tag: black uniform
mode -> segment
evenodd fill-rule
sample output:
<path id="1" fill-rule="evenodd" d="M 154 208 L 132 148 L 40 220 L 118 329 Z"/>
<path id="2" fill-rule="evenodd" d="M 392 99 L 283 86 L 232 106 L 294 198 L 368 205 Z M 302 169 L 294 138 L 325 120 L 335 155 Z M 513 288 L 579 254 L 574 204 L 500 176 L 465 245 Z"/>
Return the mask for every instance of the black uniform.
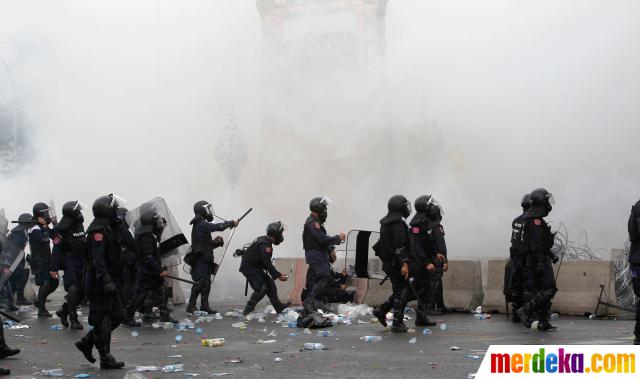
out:
<path id="1" fill-rule="evenodd" d="M 131 321 L 137 309 L 144 307 L 146 313 L 151 313 L 151 309 L 158 305 L 161 321 L 166 322 L 173 322 L 176 320 L 171 319 L 169 309 L 167 305 L 166 285 L 164 279 L 159 276 L 164 270 L 161 265 L 161 256 L 159 248 L 159 240 L 150 230 L 146 231 L 140 228 L 143 232 L 139 234 L 137 232 L 135 241 L 138 258 L 137 276 L 136 285 L 136 293 L 133 301 L 128 305 L 125 319 Z"/>
<path id="2" fill-rule="evenodd" d="M 523 288 L 523 301 L 526 306 L 528 316 L 527 319 L 537 318 L 542 323 L 548 323 L 548 312 L 551 306 L 551 300 L 557 291 L 552 264 L 553 253 L 551 251 L 554 242 L 554 238 L 549 227 L 543 218 L 532 215 L 528 211 L 524 218 L 523 245 L 525 256 L 525 282 Z"/>
<path id="3" fill-rule="evenodd" d="M 513 305 L 513 309 L 517 309 L 521 307 L 522 303 L 524 274 L 525 270 L 525 264 L 524 255 L 522 250 L 523 246 L 524 212 L 523 214 L 515 218 L 512 223 L 512 230 L 510 252 L 511 269 L 510 290 L 510 300 Z"/>
<path id="4" fill-rule="evenodd" d="M 87 244 L 85 231 L 83 225 L 70 218 L 64 216 L 55 228 L 55 236 L 53 240 L 54 245 L 52 255 L 51 271 L 56 271 L 64 270 L 63 280 L 64 284 L 64 288 L 67 293 L 66 297 L 66 301 L 56 313 L 60 318 L 62 324 L 68 327 L 69 323 L 67 317 L 71 320 L 72 329 L 82 329 L 82 325 L 78 322 L 77 308 L 83 296 L 83 283 L 84 279 L 85 265 L 87 258 Z"/>
<path id="5" fill-rule="evenodd" d="M 37 304 L 39 317 L 51 317 L 51 315 L 46 309 L 46 300 L 48 296 L 56 290 L 59 284 L 59 280 L 55 279 L 50 276 L 51 257 L 51 241 L 50 237 L 53 232 L 48 225 L 37 225 L 30 228 L 28 232 L 31 255 L 30 261 L 31 269 L 35 277 L 35 284 L 39 286 Z"/>
<path id="6" fill-rule="evenodd" d="M 342 303 L 353 302 L 355 297 L 355 292 L 350 290 L 345 290 L 343 287 L 350 277 L 341 273 L 335 272 L 333 266 L 331 266 L 331 275 L 332 279 L 327 286 L 317 294 L 327 303 Z M 315 279 L 312 270 L 307 270 L 305 286 L 301 294 L 301 300 L 304 301 L 308 296 L 315 284 Z M 334 250 L 333 246 L 329 248 L 330 253 Z"/>
<path id="7" fill-rule="evenodd" d="M 273 265 L 272 261 L 273 247 L 273 242 L 269 236 L 265 235 L 257 238 L 247 251 L 243 254 L 239 270 L 244 275 L 254 292 L 247 303 L 243 313 L 246 315 L 252 312 L 261 299 L 266 295 L 278 314 L 286 307 L 278 298 L 275 279 L 279 279 L 282 275 Z"/>
<path id="8" fill-rule="evenodd" d="M 201 296 L 201 310 L 211 313 L 216 313 L 209 306 L 209 296 L 211 288 L 211 275 L 215 275 L 214 249 L 223 246 L 222 240 L 217 238 L 213 239 L 211 233 L 216 232 L 220 232 L 234 226 L 234 222 L 213 223 L 208 221 L 201 216 L 197 216 L 190 222 L 193 226 L 191 235 L 192 241 L 192 252 L 194 256 L 194 261 L 191 267 L 191 274 L 192 280 L 197 283 L 192 287 L 189 301 L 188 312 L 195 310 L 195 306 L 198 296 Z"/>
<path id="9" fill-rule="evenodd" d="M 16 267 L 9 280 L 11 292 L 16 295 L 16 305 L 30 305 L 33 304 L 24 297 L 24 289 L 29 279 L 30 273 L 30 269 L 26 267 L 26 260 L 24 256 Z M 21 225 L 12 229 L 7 237 L 19 251 L 24 251 L 28 242 L 28 237 L 26 232 L 26 228 Z"/>
<path id="10" fill-rule="evenodd" d="M 339 235 L 332 236 L 328 235 L 323 223 L 312 213 L 305 222 L 302 235 L 303 243 L 303 247 L 305 251 L 305 259 L 314 278 L 314 284 L 304 302 L 305 309 L 309 311 L 314 311 L 322 306 L 322 300 L 326 295 L 333 278 L 330 258 L 329 247 L 333 245 L 339 245 L 341 240 Z"/>
<path id="11" fill-rule="evenodd" d="M 632 287 L 637 300 L 636 305 L 636 321 L 634 331 L 635 337 L 634 344 L 640 344 L 640 264 L 640 200 L 632 208 L 628 223 L 628 231 L 631 244 L 630 248 L 629 257 L 630 268 L 632 273 Z"/>
<path id="12" fill-rule="evenodd" d="M 122 225 L 119 230 L 119 235 L 121 240 L 123 268 L 122 275 L 122 283 L 121 298 L 123 306 L 127 306 L 135 296 L 136 292 L 137 268 L 139 263 L 136 250 L 135 241 L 133 236 L 130 231 L 129 226 L 124 219 L 126 212 L 122 207 L 119 212 Z"/>
<path id="13" fill-rule="evenodd" d="M 122 250 L 119 241 L 118 233 L 111 226 L 111 220 L 104 218 L 95 218 L 87 230 L 88 250 L 89 254 L 87 274 L 85 286 L 89 300 L 89 324 L 94 327 L 79 343 L 86 345 L 94 344 L 100 355 L 100 363 L 118 365 L 122 362 L 116 362 L 111 353 L 111 332 L 116 329 L 122 320 L 122 306 L 116 285 L 111 275 L 116 269 L 121 268 L 120 255 Z"/>

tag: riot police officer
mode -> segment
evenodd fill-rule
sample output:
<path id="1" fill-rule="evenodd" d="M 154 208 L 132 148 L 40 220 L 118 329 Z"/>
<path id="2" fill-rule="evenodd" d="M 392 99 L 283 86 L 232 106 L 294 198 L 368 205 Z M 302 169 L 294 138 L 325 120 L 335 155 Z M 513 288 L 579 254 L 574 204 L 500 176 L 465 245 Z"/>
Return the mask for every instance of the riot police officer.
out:
<path id="1" fill-rule="evenodd" d="M 33 216 L 36 221 L 36 225 L 31 227 L 28 232 L 31 255 L 30 263 L 32 271 L 35 276 L 35 284 L 39 286 L 37 299 L 38 317 L 53 317 L 46 309 L 46 301 L 48 296 L 56 290 L 59 284 L 59 280 L 50 276 L 51 254 L 51 240 L 52 230 L 49 226 L 52 222 L 49 206 L 40 202 L 33 205 Z"/>
<path id="2" fill-rule="evenodd" d="M 212 238 L 211 233 L 215 232 L 219 232 L 238 226 L 238 221 L 231 221 L 219 223 L 212 223 L 214 216 L 212 205 L 208 202 L 203 200 L 195 203 L 193 209 L 195 216 L 190 223 L 192 226 L 192 247 L 193 261 L 191 265 L 191 277 L 195 283 L 192 288 L 187 309 L 187 313 L 193 313 L 196 309 L 196 302 L 199 295 L 201 298 L 201 305 L 200 310 L 209 313 L 217 313 L 217 311 L 211 309 L 209 305 L 209 296 L 211 288 L 211 275 L 216 275 L 216 265 L 214 261 L 214 249 L 223 245 L 223 241 L 221 237 Z"/>
<path id="3" fill-rule="evenodd" d="M 552 262 L 557 262 L 557 257 L 551 252 L 554 242 L 554 237 L 548 225 L 544 219 L 549 213 L 555 203 L 553 195 L 543 188 L 539 188 L 530 193 L 530 205 L 523 219 L 524 223 L 523 236 L 523 249 L 525 256 L 525 283 L 523 287 L 523 306 L 517 310 L 517 314 L 525 326 L 530 327 L 535 318 L 539 321 L 537 330 L 544 331 L 555 329 L 549 322 L 549 310 L 551 306 L 551 301 L 557 290 L 553 271 Z"/>
<path id="4" fill-rule="evenodd" d="M 372 312 L 377 319 L 386 327 L 386 314 L 389 308 L 393 309 L 393 321 L 391 331 L 395 333 L 406 333 L 408 329 L 404 323 L 404 311 L 408 297 L 408 281 L 410 274 L 409 264 L 411 261 L 409 247 L 409 231 L 405 220 L 411 213 L 411 204 L 404 195 L 394 195 L 389 200 L 387 205 L 388 211 L 387 215 L 380 220 L 380 240 L 374 247 L 376 254 L 382 261 L 384 271 L 392 285 L 392 294 L 386 302 Z"/>
<path id="5" fill-rule="evenodd" d="M 635 336 L 634 343 L 636 345 L 640 345 L 640 201 L 638 201 L 632 208 L 628 223 L 628 231 L 631 244 L 629 252 L 629 260 L 632 277 L 632 285 L 633 291 L 636 297 L 636 319 L 634 331 Z"/>
<path id="6" fill-rule="evenodd" d="M 433 195 L 428 195 L 427 212 L 427 235 L 426 246 L 430 251 L 429 255 L 436 257 L 434 264 L 435 268 L 431 271 L 429 276 L 430 280 L 429 300 L 427 302 L 427 313 L 434 315 L 441 315 L 445 309 L 443 302 L 443 284 L 442 280 L 444 272 L 448 271 L 448 260 L 444 229 L 441 223 L 443 212 L 440 202 Z M 436 309 L 439 304 L 440 306 Z"/>
<path id="7" fill-rule="evenodd" d="M 154 209 L 143 212 L 140 217 L 140 227 L 135 230 L 135 242 L 138 262 L 136 286 L 136 293 L 133 300 L 128 305 L 124 323 L 130 326 L 140 326 L 133 319 L 136 310 L 143 306 L 150 313 L 153 306 L 158 306 L 161 321 L 177 323 L 177 320 L 171 318 L 167 302 L 166 287 L 164 279 L 169 273 L 162 265 L 159 244 L 161 236 L 166 224 L 165 220 Z"/>
<path id="8" fill-rule="evenodd" d="M 525 214 L 529 208 L 530 204 L 530 194 L 525 194 L 521 200 L 522 214 L 515 218 L 512 223 L 512 230 L 510 251 L 511 271 L 511 275 L 509 293 L 513 309 L 516 310 L 522 306 L 522 298 L 524 274 L 524 267 L 525 263 L 522 248 L 523 238 L 524 220 Z M 522 322 L 514 311 L 512 318 L 512 322 Z"/>
<path id="9" fill-rule="evenodd" d="M 123 206 L 118 209 L 118 214 L 121 221 L 121 226 L 119 230 L 119 234 L 121 239 L 121 244 L 123 251 L 122 260 L 124 264 L 122 274 L 122 283 L 121 298 L 123 306 L 128 306 L 130 302 L 134 297 L 136 293 L 136 283 L 138 263 L 134 237 L 131 233 L 130 228 L 126 219 L 129 210 Z"/>
<path id="10" fill-rule="evenodd" d="M 264 296 L 267 296 L 275 310 L 279 314 L 292 303 L 283 304 L 278 297 L 276 285 L 274 280 L 286 281 L 289 277 L 277 271 L 272 262 L 273 249 L 273 245 L 280 245 L 284 240 L 283 234 L 285 230 L 285 225 L 279 221 L 268 224 L 266 231 L 266 235 L 258 237 L 242 255 L 239 271 L 244 275 L 254 292 L 251 296 L 244 309 L 243 314 L 247 315 L 254 311 L 256 306 Z"/>
<path id="11" fill-rule="evenodd" d="M 305 253 L 305 259 L 314 278 L 314 284 L 304 302 L 304 306 L 307 311 L 314 311 L 323 306 L 322 301 L 326 294 L 326 289 L 330 286 L 333 279 L 329 247 L 333 245 L 338 245 L 346 240 L 346 235 L 342 233 L 332 236 L 328 235 L 324 225 L 328 216 L 327 206 L 330 202 L 328 198 L 324 197 L 315 197 L 310 201 L 309 208 L 311 213 L 305 222 L 302 236 Z"/>
<path id="12" fill-rule="evenodd" d="M 52 254 L 51 277 L 58 280 L 58 270 L 64 270 L 63 282 L 66 293 L 66 301 L 56 313 L 64 326 L 76 330 L 83 329 L 82 325 L 78 320 L 77 308 L 83 296 L 83 284 L 85 264 L 87 257 L 87 242 L 83 224 L 84 220 L 82 212 L 84 208 L 79 201 L 71 201 L 64 204 L 62 210 L 63 216 L 58 224 L 54 227 L 55 235 L 53 241 L 54 245 Z"/>
<path id="13" fill-rule="evenodd" d="M 89 311 L 89 324 L 93 326 L 93 330 L 89 331 L 80 341 L 76 342 L 76 346 L 91 363 L 95 362 L 92 351 L 94 344 L 99 353 L 101 369 L 119 369 L 124 367 L 124 362 L 119 362 L 110 354 L 111 335 L 112 331 L 117 328 L 122 320 L 123 311 L 117 287 L 112 276 L 118 274 L 114 271 L 121 267 L 121 251 L 120 238 L 117 231 L 121 226 L 121 222 L 118 217 L 118 208 L 122 200 L 113 194 L 102 196 L 95 200 L 92 209 L 95 218 L 87 229 L 88 255 L 88 266 L 85 286 L 90 304 Z"/>

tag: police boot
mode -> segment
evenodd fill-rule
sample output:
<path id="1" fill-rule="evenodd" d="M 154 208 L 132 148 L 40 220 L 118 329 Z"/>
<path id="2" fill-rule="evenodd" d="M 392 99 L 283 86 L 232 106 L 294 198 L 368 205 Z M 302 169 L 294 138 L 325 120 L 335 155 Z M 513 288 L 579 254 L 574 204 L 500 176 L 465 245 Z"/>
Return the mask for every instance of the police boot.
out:
<path id="1" fill-rule="evenodd" d="M 540 320 L 538 326 L 538 331 L 546 331 L 555 330 L 558 328 L 557 327 L 550 324 L 549 320 L 545 318 L 544 318 Z"/>
<path id="2" fill-rule="evenodd" d="M 172 318 L 168 309 L 169 308 L 163 307 L 161 307 L 160 312 L 160 321 L 163 322 L 170 322 L 174 324 L 178 324 L 178 320 Z"/>
<path id="3" fill-rule="evenodd" d="M 393 315 L 394 313 L 393 320 L 391 330 L 392 333 L 406 333 L 408 330 L 407 326 L 404 323 L 404 314 L 403 310 L 398 311 L 394 309 Z"/>
<path id="4" fill-rule="evenodd" d="M 21 291 L 16 291 L 16 305 L 25 306 L 33 305 L 33 303 L 24 297 L 24 292 L 23 290 Z"/>
<path id="5" fill-rule="evenodd" d="M 259 301 L 267 294 L 267 290 L 266 286 L 262 286 L 259 291 L 254 291 L 250 297 L 243 311 L 243 315 L 247 315 L 253 312 Z M 275 309 L 276 305 L 274 305 Z"/>
<path id="6" fill-rule="evenodd" d="M 81 330 L 83 329 L 83 325 L 79 322 L 77 313 L 75 312 L 74 312 L 70 315 L 69 320 L 70 318 L 70 329 L 75 330 Z"/>
<path id="7" fill-rule="evenodd" d="M 92 352 L 94 344 L 93 337 L 94 331 L 90 331 L 84 337 L 75 343 L 76 348 L 81 351 L 86 359 L 91 363 L 95 363 L 96 359 L 93 356 Z"/>
<path id="8" fill-rule="evenodd" d="M 63 303 L 60 309 L 56 311 L 56 315 L 60 318 L 60 321 L 63 326 L 67 328 L 70 326 L 69 323 L 68 318 L 69 314 L 68 305 L 66 301 L 65 303 Z"/>
<path id="9" fill-rule="evenodd" d="M 532 307 L 531 303 L 525 303 L 525 305 L 515 311 L 517 316 L 517 318 L 518 316 L 525 327 L 530 328 L 531 326 L 531 322 L 530 318 Z"/>
<path id="10" fill-rule="evenodd" d="M 94 337 L 95 343 L 97 348 L 100 355 L 100 368 L 108 370 L 115 369 L 121 369 L 125 366 L 124 362 L 118 362 L 110 353 L 111 332 L 111 328 L 110 319 L 104 318 L 100 330 Z"/>
<path id="11" fill-rule="evenodd" d="M 77 310 L 78 306 L 78 302 L 80 301 L 80 291 L 78 287 L 72 286 L 67 296 L 67 303 L 66 303 L 68 311 L 70 323 L 71 330 L 83 330 L 83 325 L 79 322 Z"/>
<path id="12" fill-rule="evenodd" d="M 0 328 L 0 359 L 3 359 L 7 357 L 16 355 L 16 354 L 20 353 L 20 349 L 13 349 L 9 347 L 6 343 L 4 335 L 4 329 Z"/>
<path id="13" fill-rule="evenodd" d="M 38 290 L 38 297 L 37 306 L 38 312 L 37 317 L 52 317 L 52 315 L 47 311 L 46 306 L 46 298 L 48 290 L 47 290 L 46 286 L 41 286 Z"/>
<path id="14" fill-rule="evenodd" d="M 11 373 L 10 369 L 5 368 L 1 367 L 0 368 L 0 376 L 7 376 L 11 374 Z"/>
<path id="15" fill-rule="evenodd" d="M 391 310 L 392 306 L 392 304 L 388 301 L 384 302 L 379 308 L 373 310 L 372 313 L 384 327 L 387 327 L 386 314 Z"/>
<path id="16" fill-rule="evenodd" d="M 192 314 L 197 310 L 196 307 L 196 302 L 199 295 L 199 287 L 196 283 L 192 288 L 187 308 L 186 309 L 186 313 L 188 313 Z"/>
<path id="17" fill-rule="evenodd" d="M 416 315 L 415 326 L 417 327 L 432 326 L 436 326 L 437 324 L 436 322 L 430 321 L 426 313 L 426 312 L 419 310 L 416 311 Z"/>

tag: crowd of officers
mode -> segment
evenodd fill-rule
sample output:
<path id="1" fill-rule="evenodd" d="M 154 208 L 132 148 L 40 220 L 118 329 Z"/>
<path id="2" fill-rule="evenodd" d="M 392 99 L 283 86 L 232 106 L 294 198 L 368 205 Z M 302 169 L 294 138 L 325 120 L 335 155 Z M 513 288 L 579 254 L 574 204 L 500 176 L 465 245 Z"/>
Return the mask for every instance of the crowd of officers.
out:
<path id="1" fill-rule="evenodd" d="M 59 285 L 59 270 L 64 272 L 65 303 L 55 312 L 65 327 L 78 330 L 84 328 L 78 319 L 78 306 L 85 301 L 89 303 L 89 324 L 94 326 L 76 345 L 88 361 L 95 362 L 93 347 L 98 351 L 101 369 L 116 369 L 124 367 L 124 363 L 116 360 L 110 352 L 111 332 L 120 325 L 141 326 L 134 318 L 136 312 L 143 314 L 143 322 L 158 319 L 152 309 L 157 306 L 160 321 L 172 322 L 165 282 L 168 272 L 162 265 L 160 242 L 166 221 L 151 204 L 141 206 L 140 219 L 133 236 L 126 220 L 127 210 L 115 194 L 96 199 L 92 208 L 94 219 L 85 231 L 82 204 L 78 201 L 66 202 L 62 209 L 62 217 L 57 223 L 46 203 L 35 203 L 32 214 L 22 214 L 6 238 L 21 252 L 29 244 L 31 254 L 27 258 L 38 289 L 36 303 L 38 317 L 53 317 L 46 308 L 47 298 Z M 380 221 L 380 240 L 372 247 L 383 264 L 383 270 L 392 286 L 392 294 L 373 313 L 383 326 L 387 326 L 387 313 L 392 312 L 391 332 L 407 333 L 404 317 L 407 302 L 417 300 L 415 326 L 433 326 L 427 315 L 438 315 L 448 311 L 443 302 L 442 277 L 448 266 L 444 229 L 441 224 L 444 213 L 440 202 L 432 195 L 419 196 L 414 202 L 415 214 L 407 224 L 412 211 L 411 203 L 404 195 L 395 195 L 388 200 L 388 212 Z M 529 327 L 535 322 L 539 331 L 555 329 L 549 322 L 549 311 L 556 288 L 552 265 L 558 258 L 551 252 L 555 238 L 545 220 L 554 203 L 553 197 L 546 189 L 536 189 L 522 199 L 523 213 L 514 220 L 510 253 L 511 270 L 509 298 L 515 309 L 513 320 Z M 302 295 L 305 311 L 314 312 L 329 303 L 354 301 L 355 292 L 345 289 L 347 274 L 335 272 L 336 246 L 346 241 L 346 234 L 329 235 L 326 229 L 328 197 L 315 197 L 309 204 L 310 214 L 304 225 L 302 236 L 306 262 L 309 266 L 306 287 Z M 190 253 L 184 256 L 194 282 L 186 312 L 194 313 L 200 296 L 200 312 L 217 313 L 208 305 L 212 278 L 218 267 L 214 260 L 214 249 L 225 244 L 221 237 L 212 238 L 212 233 L 239 226 L 236 220 L 214 223 L 214 213 L 210 202 L 200 201 L 194 204 Z M 233 254 L 242 257 L 239 271 L 244 275 L 253 292 L 243 312 L 247 316 L 266 295 L 278 314 L 291 304 L 279 301 L 275 280 L 286 281 L 289 277 L 277 271 L 272 262 L 273 248 L 284 241 L 285 224 L 278 221 L 269 224 L 264 234 Z M 31 305 L 23 294 L 29 275 L 23 257 L 17 266 L 3 256 L 0 262 L 4 273 L 14 266 L 2 296 L 8 303 L 6 309 L 16 311 L 16 305 Z M 640 201 L 632 209 L 629 225 L 631 244 L 630 260 L 635 294 L 640 296 Z M 8 348 L 0 328 L 0 358 L 17 354 L 20 350 Z M 635 333 L 637 345 L 640 339 L 640 320 L 637 314 Z M 8 374 L 8 370 L 0 368 L 0 374 Z"/>

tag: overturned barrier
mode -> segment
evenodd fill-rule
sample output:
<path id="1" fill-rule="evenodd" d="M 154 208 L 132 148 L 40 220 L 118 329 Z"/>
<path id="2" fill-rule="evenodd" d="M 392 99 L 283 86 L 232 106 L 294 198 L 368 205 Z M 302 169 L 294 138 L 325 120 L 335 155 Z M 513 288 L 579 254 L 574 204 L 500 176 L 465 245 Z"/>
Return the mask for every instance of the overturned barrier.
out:
<path id="1" fill-rule="evenodd" d="M 594 312 L 601 292 L 601 285 L 605 287 L 602 293 L 602 301 L 610 304 L 617 305 L 615 293 L 615 268 L 612 261 L 564 261 L 562 265 L 554 264 L 554 273 L 558 275 L 556 286 L 558 290 L 553 300 L 551 311 L 569 315 L 582 315 Z M 488 311 L 496 311 L 502 313 L 506 311 L 505 299 L 503 293 L 504 270 L 507 260 L 502 259 L 488 261 L 488 269 L 487 284 L 485 288 L 485 298 L 483 304 L 484 309 Z M 617 310 L 611 307 L 601 306 L 598 314 L 617 314 Z"/>

